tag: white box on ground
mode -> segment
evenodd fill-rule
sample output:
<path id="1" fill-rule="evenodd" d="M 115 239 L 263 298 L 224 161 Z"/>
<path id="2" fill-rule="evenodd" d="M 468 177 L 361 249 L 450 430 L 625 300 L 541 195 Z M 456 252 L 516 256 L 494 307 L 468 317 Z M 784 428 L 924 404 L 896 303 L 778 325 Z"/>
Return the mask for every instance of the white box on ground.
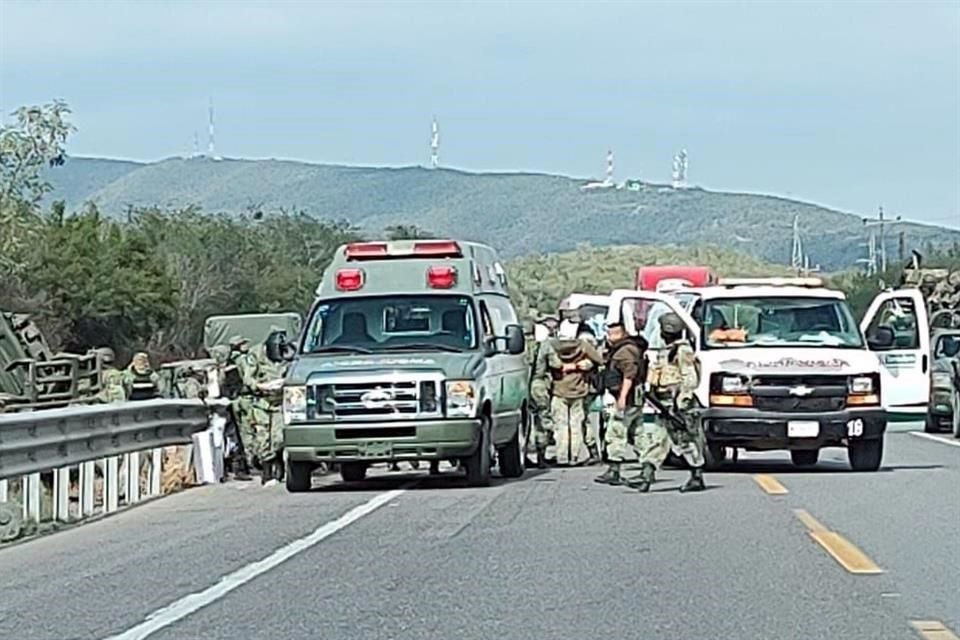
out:
<path id="1" fill-rule="evenodd" d="M 815 438 L 819 436 L 820 428 L 819 422 L 815 421 L 790 421 L 787 425 L 787 434 L 789 438 Z"/>

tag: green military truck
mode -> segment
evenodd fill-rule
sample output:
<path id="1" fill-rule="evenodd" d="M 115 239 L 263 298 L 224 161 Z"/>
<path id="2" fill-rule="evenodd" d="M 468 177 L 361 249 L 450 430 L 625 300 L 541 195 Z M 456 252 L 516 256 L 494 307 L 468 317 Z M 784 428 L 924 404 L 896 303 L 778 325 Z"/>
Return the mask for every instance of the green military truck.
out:
<path id="1" fill-rule="evenodd" d="M 494 459 L 503 477 L 520 477 L 524 471 L 523 450 L 529 430 L 528 371 L 524 359 L 524 336 L 508 294 L 506 273 L 493 248 L 479 244 L 446 240 L 418 240 L 351 244 L 340 247 L 324 275 L 300 338 L 294 346 L 267 341 L 268 356 L 275 361 L 290 360 L 284 391 L 286 486 L 291 493 L 310 490 L 312 472 L 320 463 L 338 463 L 344 480 L 362 480 L 370 464 L 382 462 L 459 460 L 471 486 L 489 485 Z"/>
<path id="2" fill-rule="evenodd" d="M 36 324 L 25 314 L 0 311 L 0 413 L 55 408 L 94 401 L 101 387 L 102 356 L 93 350 L 82 354 L 61 352 L 56 354 L 50 347 Z"/>

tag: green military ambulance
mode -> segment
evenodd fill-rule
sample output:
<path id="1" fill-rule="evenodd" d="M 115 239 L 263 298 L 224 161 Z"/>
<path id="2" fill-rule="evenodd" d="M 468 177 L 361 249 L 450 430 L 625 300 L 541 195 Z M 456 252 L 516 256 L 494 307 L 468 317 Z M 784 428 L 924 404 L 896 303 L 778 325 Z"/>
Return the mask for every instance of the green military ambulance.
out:
<path id="1" fill-rule="evenodd" d="M 339 248 L 324 276 L 295 349 L 268 340 L 268 357 L 291 360 L 284 386 L 286 485 L 289 491 L 309 491 L 313 469 L 320 463 L 338 463 L 344 480 L 362 480 L 370 464 L 381 462 L 460 460 L 470 485 L 488 485 L 494 459 L 504 477 L 519 477 L 524 473 L 522 452 L 529 431 L 528 372 L 524 359 L 524 336 L 508 294 L 506 273 L 493 248 L 480 244 L 442 240 L 352 243 Z"/>

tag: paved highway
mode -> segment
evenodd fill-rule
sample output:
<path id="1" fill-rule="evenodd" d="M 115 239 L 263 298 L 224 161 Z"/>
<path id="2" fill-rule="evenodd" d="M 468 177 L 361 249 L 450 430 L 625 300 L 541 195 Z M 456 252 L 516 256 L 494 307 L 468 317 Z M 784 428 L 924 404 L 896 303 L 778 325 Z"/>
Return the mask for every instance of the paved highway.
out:
<path id="1" fill-rule="evenodd" d="M 571 638 L 836 639 L 843 638 L 952 640 L 960 628 L 960 447 L 906 433 L 892 433 L 882 472 L 850 474 L 842 450 L 827 451 L 816 469 L 797 471 L 783 454 L 749 455 L 733 470 L 709 475 L 709 491 L 691 496 L 676 492 L 686 472 L 667 469 L 648 496 L 592 483 L 597 469 L 550 470 L 482 489 L 465 489 L 458 478 L 393 472 L 351 486 L 326 477 L 311 494 L 289 495 L 280 487 L 233 484 L 195 489 L 100 521 L 0 551 L 0 638 L 126 640 L 294 638 L 405 639 Z"/>

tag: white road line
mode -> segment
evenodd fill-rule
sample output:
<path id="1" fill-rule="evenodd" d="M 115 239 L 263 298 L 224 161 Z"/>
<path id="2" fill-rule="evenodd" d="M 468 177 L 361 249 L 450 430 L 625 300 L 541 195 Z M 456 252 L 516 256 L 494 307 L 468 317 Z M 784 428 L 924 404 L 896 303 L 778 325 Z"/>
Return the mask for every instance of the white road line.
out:
<path id="1" fill-rule="evenodd" d="M 910 435 L 927 439 L 932 441 L 951 446 L 960 447 L 960 440 L 956 439 L 947 439 L 951 436 L 940 436 L 923 432 L 910 431 Z"/>
<path id="2" fill-rule="evenodd" d="M 216 584 L 198 593 L 192 593 L 171 604 L 148 615 L 145 621 L 119 634 L 110 637 L 104 640 L 141 640 L 205 607 L 298 554 L 309 549 L 335 533 L 376 510 L 404 493 L 407 489 L 396 489 L 376 496 L 367 502 L 351 510 L 339 518 L 323 525 L 311 533 L 280 548 L 264 559 L 245 566 L 225 576 Z"/>

